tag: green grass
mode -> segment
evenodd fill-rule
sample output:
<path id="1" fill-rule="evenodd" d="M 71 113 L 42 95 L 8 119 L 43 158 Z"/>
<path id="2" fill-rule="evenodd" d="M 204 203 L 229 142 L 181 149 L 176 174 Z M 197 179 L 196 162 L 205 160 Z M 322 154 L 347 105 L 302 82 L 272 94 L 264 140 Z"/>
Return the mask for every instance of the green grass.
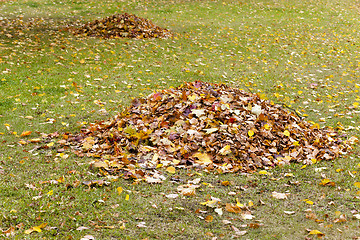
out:
<path id="1" fill-rule="evenodd" d="M 14 226 L 14 235 L 0 234 L 4 239 L 79 239 L 87 234 L 99 239 L 231 239 L 236 237 L 231 225 L 246 232 L 245 239 L 316 239 L 307 230 L 318 230 L 325 234 L 324 239 L 355 239 L 360 237 L 360 221 L 352 216 L 360 211 L 360 194 L 354 183 L 359 181 L 360 162 L 358 145 L 344 157 L 331 162 L 322 162 L 302 169 L 300 164 L 266 170 L 273 175 L 249 174 L 229 174 L 219 175 L 188 170 L 169 174 L 163 184 L 151 185 L 123 179 L 108 179 L 99 175 L 97 170 L 89 169 L 91 159 L 78 157 L 67 151 L 68 158 L 58 156 L 55 148 L 38 148 L 45 143 L 23 144 L 18 141 L 39 138 L 41 133 L 76 132 L 89 123 L 106 119 L 120 112 L 134 97 L 145 96 L 155 90 L 179 85 L 185 81 L 201 80 L 215 83 L 223 82 L 261 95 L 273 101 L 286 104 L 323 126 L 341 127 L 343 134 L 359 136 L 359 108 L 355 106 L 360 100 L 359 6 L 352 1 L 209 1 L 96 1 L 26 1 L 0 1 L 0 19 L 4 19 L 0 23 L 0 228 L 3 232 Z M 174 39 L 134 40 L 130 39 L 105 40 L 90 38 L 78 38 L 63 30 L 69 26 L 78 26 L 82 23 L 121 12 L 128 12 L 150 19 L 159 26 L 169 28 L 177 34 Z M 165 196 L 177 192 L 176 187 L 198 177 L 203 180 L 195 196 L 170 199 Z M 244 221 L 240 214 L 230 213 L 225 210 L 226 203 L 236 204 L 236 197 L 256 218 Z M 222 216 L 200 203 L 209 200 L 213 196 L 221 199 Z M 107 186 L 89 188 L 80 182 L 103 179 L 111 183 Z M 27 229 L 47 222 L 42 232 L 24 233 Z M 289 194 L 287 199 L 279 200 L 270 196 L 274 191 Z M 335 183 L 335 187 L 318 185 L 325 177 Z M 33 131 L 29 137 L 18 137 L 24 131 Z M 341 214 L 346 215 L 346 222 L 337 222 Z M 203 220 L 209 215 L 215 217 L 211 223 Z M 259 228 L 250 228 L 250 223 L 261 224 Z M 119 195 L 116 189 L 120 186 L 125 190 Z M 230 186 L 222 186 L 222 181 L 230 181 Z M 136 227 L 141 222 L 145 222 L 146 228 Z M 171 177 L 181 179 L 180 183 L 171 181 Z M 76 229 L 83 226 L 89 228 L 81 231 Z M 224 224 L 223 220 L 228 220 L 232 224 Z M 295 211 L 289 215 L 283 211 Z M 309 208 L 316 216 L 309 214 Z M 255 203 L 250 208 L 249 201 Z"/>

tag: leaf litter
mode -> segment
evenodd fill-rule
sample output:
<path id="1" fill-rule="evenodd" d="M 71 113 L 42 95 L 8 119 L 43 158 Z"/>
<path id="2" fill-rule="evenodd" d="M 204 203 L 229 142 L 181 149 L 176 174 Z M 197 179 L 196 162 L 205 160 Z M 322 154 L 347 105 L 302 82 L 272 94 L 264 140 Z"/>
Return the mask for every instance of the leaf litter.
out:
<path id="1" fill-rule="evenodd" d="M 116 14 L 102 19 L 89 22 L 82 26 L 78 28 L 70 28 L 71 32 L 76 35 L 88 36 L 104 38 L 134 38 L 138 39 L 149 38 L 167 38 L 172 37 L 172 33 L 168 30 L 160 27 L 151 22 L 150 20 L 136 16 L 137 15 L 126 13 L 121 14 Z"/>
<path id="2" fill-rule="evenodd" d="M 177 88 L 171 88 L 155 92 L 144 98 L 134 99 L 131 105 L 113 118 L 92 124 L 87 128 L 76 134 L 67 133 L 63 135 L 65 140 L 58 141 L 79 156 L 86 156 L 96 158 L 91 163 L 91 167 L 98 168 L 103 175 L 113 175 L 122 174 L 126 178 L 132 178 L 139 181 L 144 180 L 150 183 L 161 183 L 165 178 L 161 173 L 161 168 L 169 174 L 175 174 L 177 168 L 193 168 L 209 172 L 214 171 L 218 173 L 237 172 L 253 172 L 259 169 L 267 169 L 277 166 L 281 166 L 294 162 L 305 164 L 311 164 L 324 160 L 332 160 L 346 153 L 353 141 L 345 140 L 331 127 L 320 128 L 318 124 L 304 120 L 299 116 L 270 101 L 261 99 L 258 95 L 222 84 L 215 84 L 199 81 L 185 83 Z"/>

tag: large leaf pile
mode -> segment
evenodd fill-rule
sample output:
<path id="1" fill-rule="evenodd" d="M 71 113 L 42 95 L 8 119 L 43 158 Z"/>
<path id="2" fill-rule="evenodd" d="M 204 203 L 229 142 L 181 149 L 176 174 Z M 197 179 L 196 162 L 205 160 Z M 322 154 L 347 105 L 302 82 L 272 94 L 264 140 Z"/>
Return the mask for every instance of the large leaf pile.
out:
<path id="1" fill-rule="evenodd" d="M 71 145 L 74 152 L 79 155 L 86 155 L 98 158 L 93 165 L 105 169 L 109 173 L 115 173 L 119 170 L 125 170 L 131 177 L 149 179 L 157 169 L 163 168 L 173 172 L 177 168 L 193 167 L 210 171 L 214 170 L 220 172 L 253 171 L 257 169 L 298 162 L 305 164 L 311 164 L 321 160 L 330 160 L 336 158 L 348 148 L 347 144 L 338 138 L 337 133 L 331 128 L 320 128 L 318 124 L 312 123 L 302 120 L 299 116 L 265 100 L 260 99 L 258 95 L 224 85 L 220 85 L 197 81 L 185 84 L 177 88 L 172 88 L 152 93 L 147 98 L 134 100 L 131 106 L 112 119 L 93 124 L 76 136 L 69 136 L 66 144 Z"/>
<path id="2" fill-rule="evenodd" d="M 104 18 L 100 20 L 96 20 L 88 23 L 79 28 L 72 30 L 74 34 L 79 35 L 91 36 L 105 38 L 135 38 L 139 39 L 146 38 L 167 38 L 172 36 L 171 32 L 168 30 L 155 25 L 150 21 L 146 19 L 138 17 L 132 14 L 124 13 L 122 15 L 118 14 Z"/>

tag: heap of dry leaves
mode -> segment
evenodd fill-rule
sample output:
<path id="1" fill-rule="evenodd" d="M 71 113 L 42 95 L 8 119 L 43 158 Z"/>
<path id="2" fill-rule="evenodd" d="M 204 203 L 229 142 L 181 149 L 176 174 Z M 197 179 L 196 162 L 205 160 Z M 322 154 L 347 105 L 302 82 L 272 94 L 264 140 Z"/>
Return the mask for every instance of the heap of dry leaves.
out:
<path id="1" fill-rule="evenodd" d="M 138 17 L 132 14 L 124 13 L 107 17 L 103 19 L 90 22 L 79 28 L 71 30 L 74 34 L 79 35 L 91 36 L 105 38 L 135 38 L 139 39 L 146 38 L 167 38 L 172 36 L 171 32 L 168 30 L 155 25 L 150 21 L 146 19 Z"/>
<path id="2" fill-rule="evenodd" d="M 116 173 L 120 170 L 124 170 L 129 177 L 146 179 L 150 182 L 155 182 L 153 174 L 160 168 L 164 167 L 170 172 L 178 168 L 194 167 L 209 171 L 214 170 L 220 172 L 253 171 L 257 169 L 287 164 L 291 162 L 301 162 L 305 164 L 311 164 L 321 160 L 330 160 L 336 158 L 348 148 L 346 142 L 339 139 L 337 134 L 332 128 L 320 128 L 318 124 L 305 121 L 295 114 L 284 109 L 279 105 L 275 105 L 268 101 L 260 99 L 258 95 L 224 85 L 220 85 L 197 81 L 185 84 L 177 88 L 172 88 L 152 93 L 146 99 L 135 99 L 130 107 L 110 120 L 99 122 L 90 126 L 77 135 L 66 135 L 67 140 L 65 144 L 70 146 L 76 154 L 81 156 L 85 155 L 97 158 L 93 165 L 105 170 L 104 173 Z"/>

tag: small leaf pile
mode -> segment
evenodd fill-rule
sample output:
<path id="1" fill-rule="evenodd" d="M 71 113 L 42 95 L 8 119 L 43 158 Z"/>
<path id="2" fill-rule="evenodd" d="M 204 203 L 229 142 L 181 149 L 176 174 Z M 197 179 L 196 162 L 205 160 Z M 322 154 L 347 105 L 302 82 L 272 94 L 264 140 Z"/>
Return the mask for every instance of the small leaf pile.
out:
<path id="1" fill-rule="evenodd" d="M 131 177 L 140 178 L 149 176 L 156 171 L 150 171 L 164 167 L 169 173 L 174 173 L 176 168 L 194 167 L 209 171 L 225 172 L 254 171 L 259 168 L 264 168 L 288 164 L 292 162 L 300 162 L 304 164 L 311 164 L 317 161 L 334 159 L 347 150 L 348 144 L 340 139 L 335 131 L 331 128 L 320 128 L 318 124 L 305 121 L 295 114 L 284 109 L 280 106 L 262 99 L 257 95 L 221 84 L 220 85 L 197 81 L 177 87 L 152 93 L 146 99 L 135 99 L 130 107 L 110 120 L 99 122 L 90 126 L 77 135 L 66 135 L 66 144 L 70 145 L 75 153 L 81 156 L 85 154 L 100 159 L 94 165 L 111 173 L 115 173 L 119 170 L 125 170 Z"/>
<path id="2" fill-rule="evenodd" d="M 107 17 L 103 19 L 90 22 L 79 28 L 71 30 L 76 35 L 81 35 L 97 37 L 104 38 L 135 38 L 139 39 L 148 38 L 168 38 L 172 36 L 171 32 L 168 30 L 155 25 L 150 21 L 146 19 L 138 17 L 135 15 L 127 13 L 123 13 Z"/>

